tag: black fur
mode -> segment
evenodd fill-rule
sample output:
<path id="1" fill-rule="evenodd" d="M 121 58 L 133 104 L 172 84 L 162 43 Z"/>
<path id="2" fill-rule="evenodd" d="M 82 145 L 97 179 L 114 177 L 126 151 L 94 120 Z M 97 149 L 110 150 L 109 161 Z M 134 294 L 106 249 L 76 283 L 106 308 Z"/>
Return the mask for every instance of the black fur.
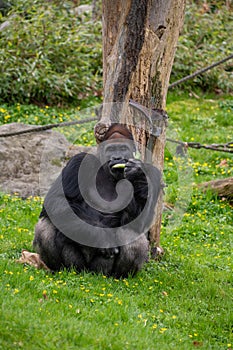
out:
<path id="1" fill-rule="evenodd" d="M 77 233 L 85 229 L 84 235 L 92 235 L 92 227 L 94 226 L 97 242 L 98 236 L 104 228 L 112 228 L 115 232 L 126 236 L 136 232 L 136 239 L 125 245 L 115 247 L 99 248 L 92 247 L 81 244 L 69 238 L 57 229 L 50 219 L 44 204 L 35 230 L 34 247 L 48 267 L 53 270 L 58 270 L 64 267 L 68 268 L 73 267 L 78 271 L 84 270 L 111 275 L 117 278 L 136 273 L 141 268 L 148 257 L 149 243 L 146 235 L 153 218 L 155 206 L 159 195 L 161 174 L 158 169 L 149 164 L 145 164 L 133 158 L 133 151 L 125 141 L 125 147 L 119 156 L 119 148 L 123 143 L 109 142 L 106 147 L 100 148 L 97 155 L 81 153 L 72 157 L 61 173 L 62 185 L 66 199 L 75 214 L 85 223 L 93 226 L 83 227 L 77 227 Z M 86 203 L 80 191 L 80 184 L 78 180 L 78 175 L 81 164 L 85 158 L 90 169 L 86 173 L 85 182 L 91 180 L 96 165 L 100 167 L 96 179 L 96 186 L 100 196 L 111 205 L 111 201 L 115 200 L 117 196 L 116 185 L 119 180 L 125 178 L 132 184 L 134 192 L 132 200 L 124 209 L 114 212 L 103 212 L 92 207 Z M 62 208 L 59 204 L 59 197 L 55 183 L 51 188 L 45 199 L 46 207 L 62 216 Z M 125 169 L 113 169 L 112 165 L 122 161 L 126 162 Z M 143 218 L 135 223 L 134 221 L 143 210 Z M 104 165 L 100 166 L 100 157 L 107 161 Z M 107 148 L 112 144 L 114 148 Z M 127 228 L 123 227 L 128 224 Z"/>

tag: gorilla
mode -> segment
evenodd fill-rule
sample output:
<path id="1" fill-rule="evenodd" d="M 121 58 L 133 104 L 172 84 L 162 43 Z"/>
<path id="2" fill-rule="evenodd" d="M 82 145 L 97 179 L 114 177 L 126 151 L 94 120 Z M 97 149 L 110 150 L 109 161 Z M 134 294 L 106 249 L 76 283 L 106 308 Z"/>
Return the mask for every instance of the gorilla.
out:
<path id="1" fill-rule="evenodd" d="M 154 216 L 154 211 L 161 187 L 161 173 L 156 167 L 134 158 L 135 146 L 132 135 L 125 125 L 119 124 L 112 124 L 106 133 L 104 140 L 99 144 L 95 155 L 83 152 L 72 157 L 46 195 L 41 213 L 35 231 L 33 246 L 40 257 L 51 270 L 57 271 L 63 268 L 73 268 L 79 272 L 84 270 L 118 278 L 123 278 L 137 273 L 148 259 L 149 251 L 149 245 L 148 232 Z"/>

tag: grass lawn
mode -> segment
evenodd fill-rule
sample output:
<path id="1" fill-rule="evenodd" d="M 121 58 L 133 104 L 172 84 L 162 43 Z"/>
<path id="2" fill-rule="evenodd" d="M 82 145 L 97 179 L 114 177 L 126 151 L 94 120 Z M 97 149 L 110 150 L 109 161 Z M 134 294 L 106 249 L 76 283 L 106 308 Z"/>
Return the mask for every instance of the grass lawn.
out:
<path id="1" fill-rule="evenodd" d="M 168 186 L 166 190 L 166 201 L 173 205 L 175 210 L 164 213 L 161 236 L 161 243 L 166 253 L 160 261 L 150 261 L 136 277 L 118 280 L 100 275 L 64 271 L 53 274 L 16 263 L 22 249 L 32 250 L 31 243 L 42 202 L 42 198 L 30 198 L 23 200 L 18 197 L 5 194 L 0 194 L 0 275 L 1 282 L 0 349 L 51 350 L 93 349 L 186 350 L 197 348 L 223 350 L 233 349 L 232 327 L 233 323 L 233 275 L 232 246 L 233 217 L 232 206 L 228 201 L 218 198 L 210 193 L 202 193 L 196 185 L 201 182 L 233 175 L 233 154 L 190 149 L 186 158 L 179 159 L 175 153 L 175 145 L 166 144 L 164 179 Z M 233 137 L 233 99 L 207 97 L 198 99 L 170 94 L 168 100 L 167 110 L 170 116 L 168 136 L 185 141 L 196 141 L 204 144 L 231 142 Z M 40 124 L 74 119 L 74 110 L 63 111 L 50 108 L 42 108 L 18 105 L 9 107 L 0 105 L 1 124 L 16 121 Z M 88 145 L 94 143 L 92 125 L 86 125 L 79 128 L 79 143 Z"/>

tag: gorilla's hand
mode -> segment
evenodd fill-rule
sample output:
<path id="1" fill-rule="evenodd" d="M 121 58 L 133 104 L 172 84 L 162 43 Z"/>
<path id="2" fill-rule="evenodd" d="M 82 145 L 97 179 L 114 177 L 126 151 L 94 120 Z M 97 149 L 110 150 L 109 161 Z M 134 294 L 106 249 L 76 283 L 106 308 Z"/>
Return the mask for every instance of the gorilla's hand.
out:
<path id="1" fill-rule="evenodd" d="M 129 159 L 125 166 L 124 173 L 124 177 L 129 180 L 132 180 L 138 178 L 142 176 L 144 172 L 143 169 L 143 164 L 140 160 L 134 159 Z"/>

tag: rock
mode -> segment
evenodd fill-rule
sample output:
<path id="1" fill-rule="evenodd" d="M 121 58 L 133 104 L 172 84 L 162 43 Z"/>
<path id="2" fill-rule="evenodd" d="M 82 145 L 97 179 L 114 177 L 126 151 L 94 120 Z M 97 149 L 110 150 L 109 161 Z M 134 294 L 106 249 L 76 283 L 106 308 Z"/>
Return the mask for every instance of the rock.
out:
<path id="1" fill-rule="evenodd" d="M 31 196 L 44 196 L 54 180 L 59 174 L 70 157 L 81 151 L 87 151 L 87 148 L 75 146 L 68 142 L 65 136 L 56 131 L 47 131 L 30 133 L 4 138 L 0 138 L 0 191 L 6 192 L 12 194 L 17 193 L 24 198 Z M 13 123 L 0 126 L 0 134 L 15 131 L 23 130 L 34 127 L 31 125 L 26 125 L 19 123 Z"/>
<path id="2" fill-rule="evenodd" d="M 93 6 L 91 5 L 81 5 L 79 6 L 74 8 L 74 14 L 78 16 L 80 16 L 86 13 L 92 12 L 93 8 Z"/>

